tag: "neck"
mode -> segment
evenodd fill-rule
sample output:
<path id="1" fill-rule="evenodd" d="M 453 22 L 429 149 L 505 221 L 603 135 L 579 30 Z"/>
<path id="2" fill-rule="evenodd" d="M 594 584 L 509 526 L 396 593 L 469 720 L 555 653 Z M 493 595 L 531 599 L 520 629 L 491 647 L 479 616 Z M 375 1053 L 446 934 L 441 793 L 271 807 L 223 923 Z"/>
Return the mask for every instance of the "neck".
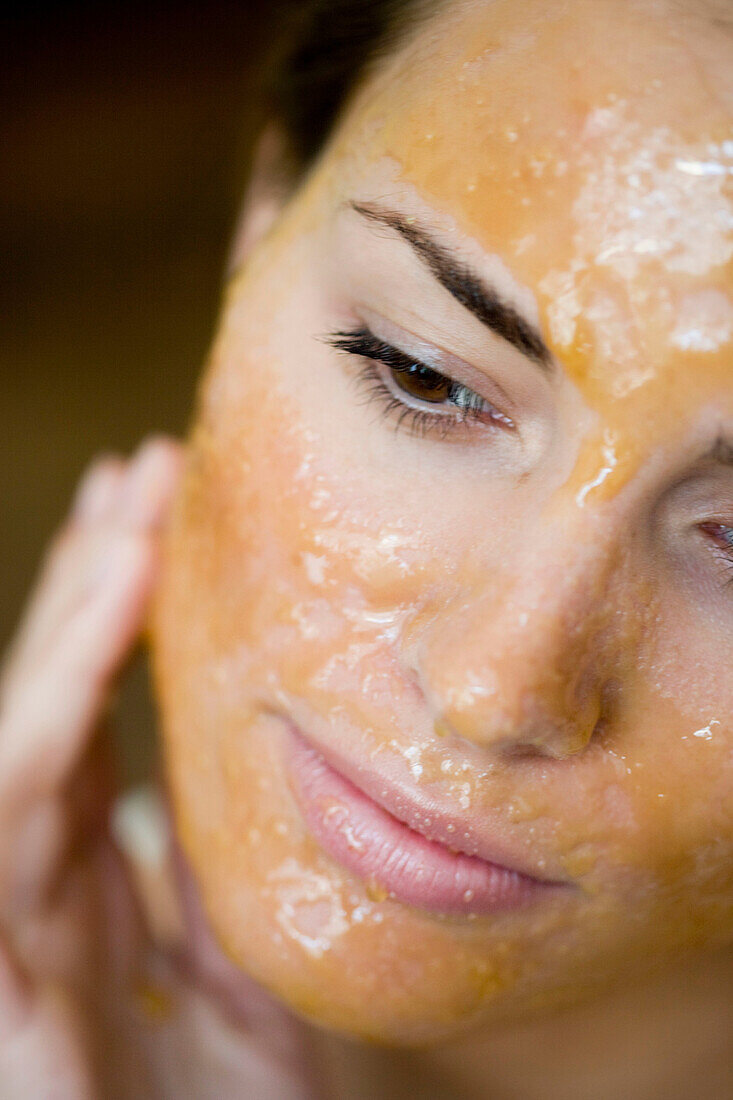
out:
<path id="1" fill-rule="evenodd" d="M 434 1049 L 408 1052 L 374 1049 L 330 1037 L 320 1040 L 334 1096 L 356 1100 L 377 1096 L 389 1100 L 411 1095 L 417 1100 L 486 1100 L 511 1096 L 529 1100 L 557 1100 L 593 1096 L 595 1100 L 659 1100 L 688 1100 L 695 1096 L 733 1096 L 733 948 L 693 959 L 643 985 L 610 994 L 599 1000 L 520 1025 L 501 1027 Z"/>

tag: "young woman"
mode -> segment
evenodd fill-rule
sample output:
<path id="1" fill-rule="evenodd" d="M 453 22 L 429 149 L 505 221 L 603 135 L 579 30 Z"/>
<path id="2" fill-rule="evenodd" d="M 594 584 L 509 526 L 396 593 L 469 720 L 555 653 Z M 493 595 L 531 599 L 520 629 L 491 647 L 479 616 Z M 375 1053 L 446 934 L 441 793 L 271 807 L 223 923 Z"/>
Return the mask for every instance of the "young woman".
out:
<path id="1" fill-rule="evenodd" d="M 332 4 L 291 60 L 264 135 L 235 248 L 235 265 L 182 470 L 175 445 L 153 441 L 130 464 L 107 458 L 89 473 L 5 673 L 0 762 L 4 954 L 0 1061 L 10 1096 L 56 1095 L 89 1096 L 96 1076 L 113 1095 L 209 1096 L 680 1097 L 725 1095 L 733 1089 L 731 951 L 733 933 L 733 308 L 730 273 L 733 250 L 733 30 L 729 6 L 667 0 L 449 1 L 435 4 Z M 148 927 L 106 837 L 101 761 L 90 759 L 89 734 L 144 616 L 155 577 L 152 635 L 178 858 L 177 893 L 166 900 L 151 851 L 137 879 Z"/>

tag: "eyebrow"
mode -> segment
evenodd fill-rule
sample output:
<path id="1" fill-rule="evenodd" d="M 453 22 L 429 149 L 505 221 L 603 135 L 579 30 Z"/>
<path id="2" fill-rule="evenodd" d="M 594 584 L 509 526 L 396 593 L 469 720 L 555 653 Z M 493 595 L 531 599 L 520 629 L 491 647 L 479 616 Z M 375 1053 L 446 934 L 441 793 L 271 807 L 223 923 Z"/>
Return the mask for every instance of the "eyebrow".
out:
<path id="1" fill-rule="evenodd" d="M 466 264 L 433 238 L 428 231 L 413 219 L 373 204 L 352 201 L 348 205 L 361 216 L 395 231 L 406 241 L 440 284 L 484 325 L 512 345 L 533 362 L 549 372 L 552 368 L 552 355 L 538 330 L 510 304 L 504 301 L 496 289 L 480 277 Z"/>
<path id="2" fill-rule="evenodd" d="M 711 448 L 702 457 L 702 461 L 711 461 L 726 466 L 733 467 L 733 438 L 727 438 L 721 435 L 717 439 Z"/>

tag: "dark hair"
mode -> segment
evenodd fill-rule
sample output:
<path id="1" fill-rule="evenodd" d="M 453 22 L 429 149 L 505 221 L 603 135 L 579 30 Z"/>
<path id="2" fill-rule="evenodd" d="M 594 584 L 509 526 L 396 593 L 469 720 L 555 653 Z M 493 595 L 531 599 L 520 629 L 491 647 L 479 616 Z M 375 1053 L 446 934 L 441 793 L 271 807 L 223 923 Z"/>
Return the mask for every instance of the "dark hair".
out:
<path id="1" fill-rule="evenodd" d="M 372 65 L 394 48 L 432 4 L 422 0 L 290 0 L 282 9 L 281 22 L 283 29 L 275 58 L 271 60 L 266 100 L 271 118 L 279 125 L 288 143 L 292 170 L 297 176 L 306 170 L 324 146 L 351 94 L 367 74 Z"/>

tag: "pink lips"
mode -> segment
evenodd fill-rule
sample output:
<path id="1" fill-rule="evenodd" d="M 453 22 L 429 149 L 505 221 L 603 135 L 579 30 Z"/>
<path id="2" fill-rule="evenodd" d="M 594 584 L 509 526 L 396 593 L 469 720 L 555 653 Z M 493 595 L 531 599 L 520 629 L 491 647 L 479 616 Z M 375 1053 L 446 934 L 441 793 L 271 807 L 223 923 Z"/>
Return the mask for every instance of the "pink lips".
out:
<path id="1" fill-rule="evenodd" d="M 290 762 L 291 785 L 307 826 L 316 840 L 339 863 L 358 877 L 409 905 L 443 914 L 486 914 L 514 909 L 557 887 L 557 883 L 546 883 L 478 857 L 453 851 L 443 844 L 427 838 L 399 820 L 332 767 L 298 732 L 292 730 Z"/>

